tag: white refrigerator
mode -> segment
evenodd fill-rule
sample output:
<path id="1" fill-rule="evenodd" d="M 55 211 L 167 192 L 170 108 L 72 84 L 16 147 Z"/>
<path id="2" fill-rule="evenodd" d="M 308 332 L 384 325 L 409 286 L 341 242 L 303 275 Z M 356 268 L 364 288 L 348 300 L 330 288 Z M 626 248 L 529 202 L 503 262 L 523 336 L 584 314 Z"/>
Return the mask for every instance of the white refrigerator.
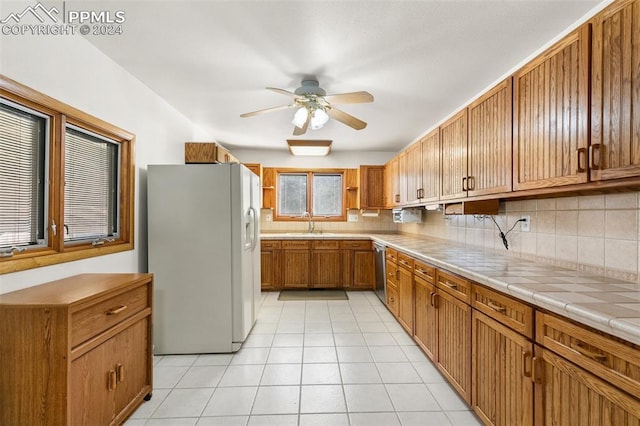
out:
<path id="1" fill-rule="evenodd" d="M 237 351 L 255 323 L 260 300 L 260 207 L 261 185 L 257 176 L 241 164 L 149 165 L 147 179 L 148 243 L 148 271 L 154 274 L 154 354 L 226 353 Z"/>

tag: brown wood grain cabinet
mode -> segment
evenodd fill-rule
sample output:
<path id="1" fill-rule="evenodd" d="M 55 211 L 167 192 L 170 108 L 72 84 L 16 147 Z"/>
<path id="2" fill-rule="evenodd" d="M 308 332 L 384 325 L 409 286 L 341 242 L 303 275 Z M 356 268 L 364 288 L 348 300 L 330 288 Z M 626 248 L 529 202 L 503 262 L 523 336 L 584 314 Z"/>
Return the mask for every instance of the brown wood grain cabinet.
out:
<path id="1" fill-rule="evenodd" d="M 640 97 L 640 1 L 635 0 L 616 1 L 593 18 L 592 49 L 591 102 L 591 142 L 589 156 L 590 179 L 596 181 L 640 176 Z"/>
<path id="2" fill-rule="evenodd" d="M 263 168 L 262 183 L 262 208 L 269 209 L 274 209 L 276 205 L 276 168 Z"/>
<path id="3" fill-rule="evenodd" d="M 385 166 L 385 196 L 387 208 L 392 208 L 398 206 L 400 203 L 399 168 L 399 158 L 397 155 L 387 162 Z"/>
<path id="4" fill-rule="evenodd" d="M 434 202 L 440 200 L 440 183 L 441 179 L 440 162 L 440 134 L 439 127 L 424 137 L 420 142 L 421 146 L 422 163 L 421 167 L 422 173 L 420 190 L 420 200 L 425 203 Z"/>
<path id="5" fill-rule="evenodd" d="M 340 248 L 340 241 L 336 240 L 318 240 L 316 241 L 311 241 L 311 245 L 312 249 L 311 254 L 311 287 L 322 288 L 335 288 L 342 287 L 342 258 Z"/>
<path id="6" fill-rule="evenodd" d="M 386 279 L 385 277 L 387 307 L 393 315 L 397 318 L 399 314 L 398 279 L 398 252 L 395 250 L 388 247 L 385 252 Z"/>
<path id="7" fill-rule="evenodd" d="M 512 191 L 512 78 L 510 77 L 505 80 L 481 96 L 468 107 L 468 173 L 466 185 L 469 196 L 492 194 Z"/>
<path id="8" fill-rule="evenodd" d="M 409 159 L 406 151 L 402 151 L 398 156 L 398 170 L 397 177 L 398 193 L 396 198 L 398 206 L 403 206 L 408 204 L 407 192 L 408 184 L 408 168 L 409 166 L 408 161 Z"/>
<path id="9" fill-rule="evenodd" d="M 282 287 L 286 289 L 299 288 L 309 288 L 311 283 L 311 275 L 310 271 L 311 261 L 311 241 L 305 240 L 284 240 L 282 243 L 281 260 L 282 270 Z"/>
<path id="10" fill-rule="evenodd" d="M 384 166 L 368 165 L 360 165 L 360 209 L 382 209 L 386 208 L 385 195 Z"/>
<path id="11" fill-rule="evenodd" d="M 345 188 L 346 192 L 345 197 L 345 209 L 360 209 L 360 169 L 345 169 L 344 180 L 345 178 Z"/>
<path id="12" fill-rule="evenodd" d="M 441 173 L 441 185 L 440 198 L 443 200 L 466 197 L 467 193 L 467 169 L 468 165 L 467 144 L 468 139 L 467 128 L 467 109 L 465 108 L 456 114 L 440 126 L 440 151 Z"/>
<path id="13" fill-rule="evenodd" d="M 4 366 L 0 371 L 0 425 L 120 425 L 152 392 L 152 274 L 84 274 L 6 294 L 0 296 L 0 364 Z"/>
<path id="14" fill-rule="evenodd" d="M 399 252 L 396 272 L 398 295 L 398 311 L 397 318 L 401 326 L 412 336 L 414 324 L 414 286 L 413 273 L 414 261 L 411 257 Z"/>
<path id="15" fill-rule="evenodd" d="M 281 287 L 280 273 L 281 275 L 281 252 L 282 242 L 280 241 L 268 240 L 261 240 L 261 289 L 266 291 L 275 290 L 279 290 Z"/>
<path id="16" fill-rule="evenodd" d="M 513 88 L 514 94 L 514 138 L 513 149 L 514 163 L 513 186 L 514 190 L 522 190 L 567 185 L 587 182 L 587 175 L 589 72 L 589 37 L 590 25 L 584 24 L 514 74 Z"/>
<path id="17" fill-rule="evenodd" d="M 406 168 L 404 171 L 406 182 L 406 187 L 405 204 L 409 204 L 408 205 L 420 203 L 421 194 L 420 189 L 422 189 L 422 146 L 420 142 L 416 142 L 406 149 Z"/>
<path id="18" fill-rule="evenodd" d="M 415 295 L 415 310 L 414 339 L 417 343 L 431 360 L 435 360 L 437 356 L 437 311 L 433 301 L 436 293 L 436 289 L 433 276 L 428 277 L 418 272 L 414 271 Z M 434 267 L 429 269 L 435 271 Z M 420 266 L 416 266 L 417 271 Z"/>
<path id="19" fill-rule="evenodd" d="M 373 290 L 375 283 L 375 254 L 370 240 L 346 240 L 341 242 L 343 277 L 342 284 L 344 288 L 351 289 Z"/>

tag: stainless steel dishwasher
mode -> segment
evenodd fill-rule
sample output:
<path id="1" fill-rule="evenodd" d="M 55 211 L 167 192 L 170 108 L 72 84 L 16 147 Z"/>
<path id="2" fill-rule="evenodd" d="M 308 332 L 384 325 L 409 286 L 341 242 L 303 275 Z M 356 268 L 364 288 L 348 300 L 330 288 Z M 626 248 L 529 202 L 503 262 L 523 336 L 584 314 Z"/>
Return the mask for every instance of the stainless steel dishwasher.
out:
<path id="1" fill-rule="evenodd" d="M 374 242 L 375 256 L 375 284 L 376 282 L 375 290 L 382 303 L 386 305 L 386 275 L 385 256 L 386 246 L 376 242 Z"/>

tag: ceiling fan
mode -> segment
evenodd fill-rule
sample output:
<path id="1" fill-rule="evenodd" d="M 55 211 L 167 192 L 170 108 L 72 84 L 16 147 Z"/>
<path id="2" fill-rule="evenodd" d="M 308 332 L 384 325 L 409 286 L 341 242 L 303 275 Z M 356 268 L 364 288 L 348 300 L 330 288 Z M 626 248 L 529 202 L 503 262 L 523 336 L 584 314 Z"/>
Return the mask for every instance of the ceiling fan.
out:
<path id="1" fill-rule="evenodd" d="M 263 113 L 293 108 L 298 108 L 293 119 L 294 128 L 293 135 L 303 135 L 309 127 L 313 129 L 320 129 L 331 118 L 357 130 L 365 129 L 367 123 L 345 112 L 334 107 L 333 104 L 363 103 L 373 102 L 374 98 L 370 93 L 364 91 L 327 95 L 324 89 L 320 88 L 318 80 L 313 79 L 305 79 L 297 89 L 293 92 L 277 88 L 267 87 L 267 89 L 293 98 L 293 103 L 242 114 L 242 118 L 251 117 Z"/>

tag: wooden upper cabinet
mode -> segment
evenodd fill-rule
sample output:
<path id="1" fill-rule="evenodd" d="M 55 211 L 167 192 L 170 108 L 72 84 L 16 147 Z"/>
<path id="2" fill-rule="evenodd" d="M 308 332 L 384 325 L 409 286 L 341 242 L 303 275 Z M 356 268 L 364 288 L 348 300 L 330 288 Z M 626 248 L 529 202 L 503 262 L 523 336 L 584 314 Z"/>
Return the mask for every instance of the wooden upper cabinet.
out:
<path id="1" fill-rule="evenodd" d="M 398 196 L 396 197 L 397 205 L 403 206 L 407 205 L 407 201 L 408 171 L 408 159 L 407 152 L 403 150 L 398 156 L 398 171 L 397 176 Z"/>
<path id="2" fill-rule="evenodd" d="M 570 34 L 547 51 L 515 73 L 513 82 L 514 88 L 514 141 L 513 145 L 514 165 L 513 186 L 514 190 L 524 190 L 587 182 L 588 115 L 589 41 L 589 25 L 585 24 Z"/>
<path id="3" fill-rule="evenodd" d="M 385 185 L 386 203 L 388 208 L 394 207 L 398 205 L 400 201 L 399 187 L 398 174 L 398 161 L 399 157 L 397 156 L 387 162 L 385 166 Z"/>
<path id="4" fill-rule="evenodd" d="M 440 126 L 440 134 L 441 182 L 441 200 L 458 198 L 466 196 L 467 182 L 467 109 L 465 108 L 452 117 L 446 122 Z"/>
<path id="5" fill-rule="evenodd" d="M 420 198 L 422 202 L 429 202 L 438 201 L 440 197 L 440 132 L 438 128 L 427 135 L 421 140 L 421 147 L 422 163 L 421 167 L 422 175 L 422 186 L 420 189 Z"/>
<path id="6" fill-rule="evenodd" d="M 362 165 L 360 168 L 360 208 L 365 209 L 382 209 L 386 207 L 385 200 L 384 166 L 378 166 Z"/>
<path id="7" fill-rule="evenodd" d="M 346 205 L 345 206 L 346 209 L 360 209 L 359 187 L 359 183 L 360 179 L 359 174 L 359 169 L 345 169 L 345 175 L 344 173 L 346 191 L 345 198 Z"/>
<path id="8" fill-rule="evenodd" d="M 467 187 L 469 196 L 491 194 L 511 191 L 512 173 L 512 78 L 510 77 L 474 101 L 468 108 L 469 119 L 468 146 L 468 170 Z"/>
<path id="9" fill-rule="evenodd" d="M 640 176 L 640 98 L 640 0 L 625 0 L 616 2 L 597 15 L 593 21 L 592 32 L 592 75 L 590 171 L 591 180 L 602 180 Z"/>
<path id="10" fill-rule="evenodd" d="M 263 168 L 262 183 L 262 208 L 269 209 L 274 209 L 276 204 L 276 191 L 275 187 L 276 181 L 276 168 Z"/>
<path id="11" fill-rule="evenodd" d="M 406 178 L 406 204 L 415 204 L 420 202 L 420 189 L 422 189 L 422 146 L 420 142 L 418 142 L 411 145 L 407 150 L 405 156 L 406 168 L 405 172 Z"/>

